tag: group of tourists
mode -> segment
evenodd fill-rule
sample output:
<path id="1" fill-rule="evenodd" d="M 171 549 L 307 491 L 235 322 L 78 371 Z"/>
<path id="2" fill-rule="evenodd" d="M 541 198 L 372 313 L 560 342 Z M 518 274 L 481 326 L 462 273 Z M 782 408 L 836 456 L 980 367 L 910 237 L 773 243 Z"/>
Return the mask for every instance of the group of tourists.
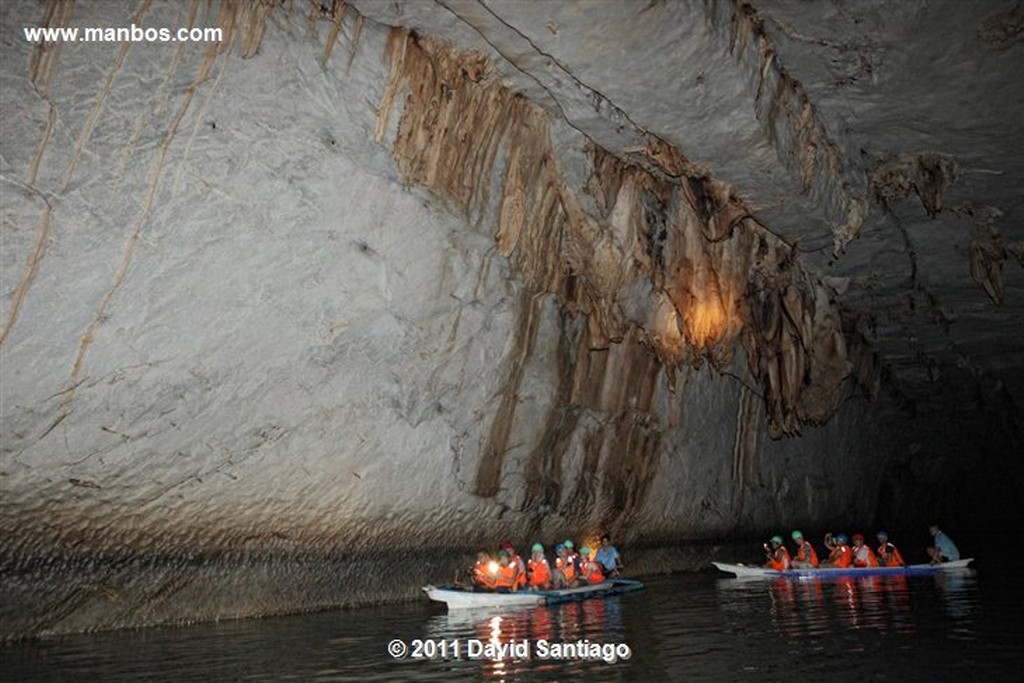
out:
<path id="1" fill-rule="evenodd" d="M 585 545 L 577 551 L 571 539 L 555 544 L 553 565 L 547 559 L 544 546 L 538 542 L 532 545 L 530 558 L 525 562 L 509 541 L 502 543 L 496 558 L 486 551 L 479 551 L 472 572 L 472 582 L 476 589 L 496 591 L 543 590 L 571 588 L 602 583 L 609 576 L 619 575 L 623 567 L 619 551 L 611 544 L 609 535 L 603 535 L 595 552 Z"/>
<path id="2" fill-rule="evenodd" d="M 902 555 L 884 530 L 875 534 L 879 545 L 874 549 L 866 544 L 864 535 L 856 532 L 850 539 L 844 534 L 826 533 L 823 543 L 828 551 L 826 560 L 821 563 L 814 547 L 799 530 L 793 530 L 791 537 L 796 549 L 795 554 L 791 556 L 781 536 L 776 535 L 764 545 L 767 561 L 764 568 L 780 571 L 821 567 L 856 567 L 860 568 L 883 567 L 901 567 L 906 565 Z M 933 538 L 933 545 L 927 549 L 931 564 L 960 560 L 960 553 L 953 541 L 933 524 L 928 530 Z"/>

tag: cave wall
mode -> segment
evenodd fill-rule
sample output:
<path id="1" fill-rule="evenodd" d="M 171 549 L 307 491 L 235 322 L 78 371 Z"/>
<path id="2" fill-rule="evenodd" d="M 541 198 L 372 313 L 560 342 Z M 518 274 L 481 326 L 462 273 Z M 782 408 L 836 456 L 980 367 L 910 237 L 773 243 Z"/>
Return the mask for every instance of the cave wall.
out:
<path id="1" fill-rule="evenodd" d="M 68 44 L 38 48 L 18 39 L 2 43 L 3 170 L 0 499 L 3 633 L 8 636 L 262 614 L 410 596 L 422 581 L 444 579 L 466 551 L 508 537 L 524 543 L 612 531 L 625 547 L 655 547 L 873 517 L 888 453 L 872 423 L 870 356 L 850 347 L 830 286 L 814 276 L 729 190 L 662 140 L 649 140 L 643 165 L 613 155 L 513 90 L 483 55 L 371 21 L 345 6 L 7 3 L 1 7 L 4 30 L 13 36 L 25 25 L 220 25 L 228 31 L 224 44 Z M 402 572 L 400 586 L 379 576 L 382 565 Z"/>

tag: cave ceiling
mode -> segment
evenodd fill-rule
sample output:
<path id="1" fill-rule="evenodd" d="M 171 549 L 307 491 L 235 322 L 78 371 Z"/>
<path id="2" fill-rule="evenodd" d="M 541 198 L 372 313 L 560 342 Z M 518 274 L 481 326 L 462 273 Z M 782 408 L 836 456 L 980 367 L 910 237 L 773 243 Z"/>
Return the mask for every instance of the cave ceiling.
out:
<path id="1" fill-rule="evenodd" d="M 983 404 L 1024 402 L 1024 191 L 1024 81 L 1019 74 L 1024 54 L 1024 4 L 1011 2 L 780 2 L 760 3 L 643 1 L 550 2 L 454 0 L 382 2 L 359 0 L 351 4 L 370 20 L 444 38 L 461 48 L 487 53 L 507 82 L 592 141 L 625 159 L 641 163 L 653 140 L 675 146 L 691 165 L 729 184 L 764 226 L 797 248 L 802 262 L 832 284 L 855 327 L 878 351 L 886 387 L 914 410 L 971 411 Z"/>

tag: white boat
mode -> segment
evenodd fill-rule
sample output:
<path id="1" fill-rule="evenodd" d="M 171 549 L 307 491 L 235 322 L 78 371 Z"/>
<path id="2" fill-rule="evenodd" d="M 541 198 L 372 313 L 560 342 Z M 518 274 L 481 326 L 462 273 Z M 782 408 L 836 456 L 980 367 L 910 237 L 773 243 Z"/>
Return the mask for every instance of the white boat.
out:
<path id="1" fill-rule="evenodd" d="M 896 567 L 847 567 L 843 568 L 833 567 L 804 568 L 779 571 L 757 566 L 712 562 L 715 567 L 724 572 L 733 574 L 738 578 L 818 577 L 881 575 L 900 575 L 931 574 L 947 571 L 962 571 L 969 570 L 968 565 L 973 561 L 973 557 L 937 564 L 919 564 Z"/>
<path id="2" fill-rule="evenodd" d="M 602 583 L 567 589 L 540 591 L 522 590 L 514 592 L 500 592 L 468 589 L 452 585 L 435 586 L 429 585 L 422 588 L 431 600 L 445 603 L 450 610 L 476 608 L 556 604 L 594 598 L 601 598 L 639 590 L 644 587 L 641 582 L 624 579 L 610 579 Z"/>

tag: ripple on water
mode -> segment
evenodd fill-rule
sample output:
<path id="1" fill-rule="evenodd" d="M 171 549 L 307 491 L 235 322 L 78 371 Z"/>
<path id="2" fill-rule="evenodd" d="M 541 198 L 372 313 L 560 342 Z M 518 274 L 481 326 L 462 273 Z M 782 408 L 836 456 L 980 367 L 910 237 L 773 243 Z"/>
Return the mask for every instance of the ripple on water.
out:
<path id="1" fill-rule="evenodd" d="M 683 575 L 651 579 L 645 591 L 602 601 L 501 611 L 445 612 L 443 606 L 421 603 L 249 621 L 54 638 L 3 646 L 4 680 L 200 681 L 243 680 L 252 681 L 443 681 L 467 679 L 518 680 L 672 680 L 685 681 L 782 680 L 797 676 L 848 676 L 855 666 L 859 678 L 898 680 L 1015 680 L 1024 660 L 1020 646 L 1024 630 L 1016 617 L 1021 594 L 1016 582 L 978 574 L 937 577 L 861 577 L 827 580 L 741 581 L 706 575 Z M 496 660 L 394 660 L 385 651 L 393 638 L 495 643 L 528 642 L 535 656 L 538 641 L 627 643 L 633 656 L 621 661 L 516 659 Z"/>

